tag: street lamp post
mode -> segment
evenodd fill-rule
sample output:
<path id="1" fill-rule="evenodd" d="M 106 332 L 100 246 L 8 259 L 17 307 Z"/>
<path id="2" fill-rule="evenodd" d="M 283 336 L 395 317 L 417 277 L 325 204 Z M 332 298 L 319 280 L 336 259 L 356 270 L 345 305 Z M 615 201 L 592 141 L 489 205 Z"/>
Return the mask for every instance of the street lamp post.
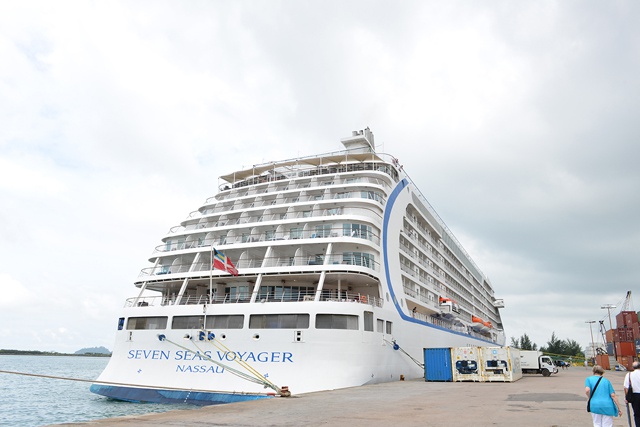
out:
<path id="1" fill-rule="evenodd" d="M 592 347 L 594 362 L 594 366 L 595 364 L 595 356 L 596 352 L 595 350 L 595 346 L 592 329 L 592 324 L 596 322 L 594 321 L 587 321 L 584 323 L 588 323 L 590 324 L 590 328 Z"/>
<path id="2" fill-rule="evenodd" d="M 612 340 L 614 356 L 616 360 L 616 364 L 617 362 L 617 352 L 615 344 L 615 336 L 617 332 L 616 330 L 615 334 L 612 329 L 612 324 L 610 312 L 611 309 L 616 308 L 616 305 L 609 304 L 601 305 L 601 309 L 607 309 L 610 324 L 610 328 L 612 331 Z"/>

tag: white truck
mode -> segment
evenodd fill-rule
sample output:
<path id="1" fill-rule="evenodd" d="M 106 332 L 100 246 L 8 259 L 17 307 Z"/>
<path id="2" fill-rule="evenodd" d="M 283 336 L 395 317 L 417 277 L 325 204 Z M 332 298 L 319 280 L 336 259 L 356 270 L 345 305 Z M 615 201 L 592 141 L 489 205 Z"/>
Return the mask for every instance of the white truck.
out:
<path id="1" fill-rule="evenodd" d="M 558 368 L 554 364 L 550 356 L 545 356 L 542 352 L 533 350 L 520 350 L 521 365 L 522 373 L 525 374 L 541 374 L 546 377 L 558 373 Z"/>

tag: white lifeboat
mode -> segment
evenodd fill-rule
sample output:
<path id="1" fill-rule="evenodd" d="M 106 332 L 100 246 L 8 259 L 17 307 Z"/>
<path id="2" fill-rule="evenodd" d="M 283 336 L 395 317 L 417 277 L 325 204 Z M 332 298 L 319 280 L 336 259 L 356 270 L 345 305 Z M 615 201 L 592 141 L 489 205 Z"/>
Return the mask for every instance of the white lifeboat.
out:
<path id="1" fill-rule="evenodd" d="M 439 304 L 441 312 L 442 317 L 449 319 L 454 319 L 458 317 L 459 313 L 459 305 L 455 300 L 448 298 L 443 297 L 439 297 Z"/>

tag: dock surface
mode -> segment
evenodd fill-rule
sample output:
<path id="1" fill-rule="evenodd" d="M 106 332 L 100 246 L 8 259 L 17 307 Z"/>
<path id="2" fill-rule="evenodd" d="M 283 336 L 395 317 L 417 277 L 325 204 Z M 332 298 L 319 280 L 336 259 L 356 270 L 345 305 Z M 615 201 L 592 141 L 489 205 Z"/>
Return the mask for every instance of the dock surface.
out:
<path id="1" fill-rule="evenodd" d="M 286 398 L 278 398 L 203 407 L 197 409 L 105 419 L 81 423 L 61 424 L 57 426 L 126 427 L 167 426 L 174 427 L 237 426 L 241 427 L 336 426 L 360 427 L 383 426 L 416 426 L 448 427 L 453 426 L 580 427 L 592 425 L 591 416 L 586 410 L 586 397 L 584 391 L 584 380 L 591 372 L 591 368 L 572 367 L 553 376 L 527 375 L 514 383 L 492 382 L 426 382 L 422 380 L 401 381 L 330 391 L 312 393 Z M 628 426 L 622 383 L 626 372 L 607 371 L 605 375 L 612 383 L 622 407 L 623 416 L 614 419 L 614 427 Z"/>

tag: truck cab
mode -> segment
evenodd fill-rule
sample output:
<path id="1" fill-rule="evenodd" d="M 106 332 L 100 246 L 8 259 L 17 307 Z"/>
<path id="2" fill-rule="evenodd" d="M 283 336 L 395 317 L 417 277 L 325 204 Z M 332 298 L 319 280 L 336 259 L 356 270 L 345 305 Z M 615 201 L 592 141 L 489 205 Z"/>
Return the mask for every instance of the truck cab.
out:
<path id="1" fill-rule="evenodd" d="M 557 366 L 553 363 L 553 361 L 550 356 L 543 356 L 545 355 L 539 357 L 540 363 L 540 372 L 544 377 L 549 376 L 553 373 L 554 374 L 558 374 L 558 370 Z"/>

